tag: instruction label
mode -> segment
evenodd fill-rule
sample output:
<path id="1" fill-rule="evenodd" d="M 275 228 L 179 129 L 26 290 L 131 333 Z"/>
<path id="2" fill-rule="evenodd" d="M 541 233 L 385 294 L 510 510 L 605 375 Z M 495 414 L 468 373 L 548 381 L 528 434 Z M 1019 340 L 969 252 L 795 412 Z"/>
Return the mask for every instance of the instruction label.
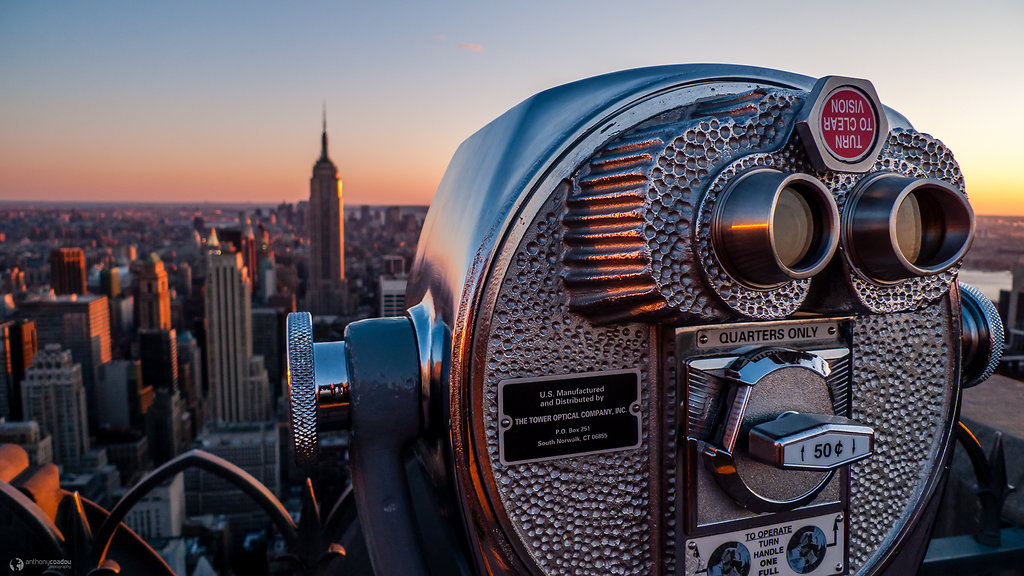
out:
<path id="1" fill-rule="evenodd" d="M 687 540 L 684 549 L 686 575 L 729 576 L 785 576 L 810 574 L 815 575 L 847 575 L 845 514 L 833 513 L 821 516 Z"/>

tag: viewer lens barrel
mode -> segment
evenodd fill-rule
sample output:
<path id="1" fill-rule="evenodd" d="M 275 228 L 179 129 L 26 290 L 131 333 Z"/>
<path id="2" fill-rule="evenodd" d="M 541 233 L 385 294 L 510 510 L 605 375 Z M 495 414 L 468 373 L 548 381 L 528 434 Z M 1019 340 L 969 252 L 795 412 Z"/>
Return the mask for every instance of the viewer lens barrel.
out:
<path id="1" fill-rule="evenodd" d="M 966 252 L 973 238 L 974 224 L 973 212 L 965 197 L 950 184 L 936 179 L 916 179 L 893 174 L 882 174 L 866 179 L 854 193 L 846 215 L 845 244 L 853 265 L 871 279 L 882 282 L 893 282 L 913 277 L 937 274 L 953 266 Z"/>
<path id="2" fill-rule="evenodd" d="M 712 222 L 712 243 L 716 254 L 729 274 L 746 285 L 755 288 L 772 288 L 792 280 L 808 278 L 826 267 L 838 244 L 838 209 L 829 191 L 820 181 L 806 174 L 788 174 L 772 169 L 762 168 L 743 173 L 727 190 L 716 207 Z"/>

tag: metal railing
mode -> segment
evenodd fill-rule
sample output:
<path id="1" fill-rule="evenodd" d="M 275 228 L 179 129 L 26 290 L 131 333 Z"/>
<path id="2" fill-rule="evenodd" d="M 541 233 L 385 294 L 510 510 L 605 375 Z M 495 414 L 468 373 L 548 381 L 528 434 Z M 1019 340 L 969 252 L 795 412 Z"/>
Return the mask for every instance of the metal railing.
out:
<path id="1" fill-rule="evenodd" d="M 191 450 L 159 466 L 126 492 L 109 512 L 78 495 L 36 481 L 30 489 L 9 483 L 21 470 L 5 471 L 0 461 L 0 513 L 5 513 L 26 532 L 17 544 L 28 546 L 26 552 L 48 559 L 35 573 L 57 576 L 102 576 L 123 573 L 174 576 L 173 572 L 155 550 L 123 523 L 129 511 L 153 490 L 185 469 L 196 468 L 216 475 L 242 491 L 264 511 L 285 542 L 286 552 L 274 558 L 276 564 L 292 574 L 307 576 L 347 573 L 344 541 L 363 546 L 350 489 L 341 496 L 326 516 L 322 515 L 309 478 L 302 487 L 302 508 L 297 525 L 276 497 L 252 475 L 224 459 L 201 450 Z M 998 432 L 987 454 L 975 435 L 961 422 L 955 432 L 972 465 L 976 478 L 976 492 L 981 508 L 976 534 L 932 539 L 919 575 L 970 575 L 1017 569 L 1024 565 L 1024 528 L 1004 525 L 1001 512 L 1007 497 L 1015 490 L 1008 482 L 1002 435 Z M 57 499 L 60 503 L 55 514 L 48 514 L 38 502 Z M 365 570 L 366 558 L 355 561 Z"/>
<path id="2" fill-rule="evenodd" d="M 974 534 L 931 539 L 919 576 L 943 576 L 950 575 L 967 576 L 1012 570 L 1024 570 L 1024 528 L 1006 524 L 1001 516 L 1006 499 L 1015 489 L 1008 481 L 1002 433 L 997 431 L 987 455 L 978 439 L 963 422 L 959 422 L 956 431 L 956 437 L 969 459 L 975 474 L 976 482 L 974 489 L 980 504 L 980 511 L 978 527 Z"/>

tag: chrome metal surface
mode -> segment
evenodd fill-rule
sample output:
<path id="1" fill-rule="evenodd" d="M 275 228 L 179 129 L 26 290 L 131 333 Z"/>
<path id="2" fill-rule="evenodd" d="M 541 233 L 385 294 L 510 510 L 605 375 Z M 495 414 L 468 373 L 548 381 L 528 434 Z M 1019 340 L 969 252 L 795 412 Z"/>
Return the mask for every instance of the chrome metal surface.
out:
<path id="1" fill-rule="evenodd" d="M 1003 353 L 1004 341 L 1004 328 L 999 314 L 991 300 L 975 287 L 964 283 L 959 283 L 961 300 L 962 344 L 962 358 L 961 381 L 964 388 L 972 387 L 988 379 L 998 366 Z"/>
<path id="2" fill-rule="evenodd" d="M 317 405 L 312 327 L 312 316 L 308 313 L 290 313 L 287 318 L 286 337 L 287 341 L 286 360 L 286 368 L 290 405 L 292 436 L 296 461 L 301 466 L 311 466 L 317 462 L 319 455 L 317 420 Z"/>
<path id="3" fill-rule="evenodd" d="M 725 393 L 726 416 L 721 418 L 712 442 L 698 441 L 699 451 L 707 469 L 724 491 L 742 507 L 752 512 L 761 513 L 788 511 L 814 502 L 830 483 L 833 475 L 785 472 L 789 467 L 776 465 L 769 458 L 770 469 L 745 443 L 738 448 L 737 441 L 741 436 L 754 438 L 758 427 L 777 422 L 780 414 L 791 412 L 827 411 L 830 407 L 827 379 L 832 371 L 824 358 L 808 352 L 774 347 L 753 349 L 730 361 L 721 375 L 729 385 Z M 830 472 L 833 468 L 803 468 L 803 470 L 823 470 Z M 703 494 L 702 498 L 715 499 L 714 494 Z"/>
<path id="4" fill-rule="evenodd" d="M 749 486 L 738 471 L 733 454 L 709 444 L 704 444 L 701 453 L 704 463 L 723 490 L 741 506 L 749 511 L 760 514 L 769 513 L 787 512 L 812 503 L 824 490 L 834 478 L 836 470 L 830 469 L 813 487 L 799 495 L 788 499 L 778 499 L 759 493 Z"/>
<path id="5" fill-rule="evenodd" d="M 854 381 L 868 384 L 851 387 L 852 418 L 874 428 L 876 456 L 850 465 L 850 525 L 859 527 L 851 548 L 851 566 L 860 574 L 877 573 L 899 561 L 899 552 L 904 543 L 916 537 L 927 518 L 925 507 L 941 487 L 954 443 L 953 431 L 959 409 L 958 346 L 959 306 L 955 290 L 936 304 L 908 313 L 863 316 L 854 324 L 853 345 L 856 354 L 852 367 Z M 887 478 L 886 484 L 879 484 L 878 478 Z"/>
<path id="6" fill-rule="evenodd" d="M 975 223 L 973 211 L 963 194 L 947 182 L 935 179 L 914 178 L 888 173 L 876 173 L 862 181 L 852 195 L 845 213 L 844 228 L 844 246 L 853 266 L 870 279 L 884 283 L 894 282 L 913 277 L 938 274 L 957 264 L 967 251 L 973 239 Z M 903 213 L 908 204 L 917 204 L 916 230 L 906 232 L 913 237 L 906 239 L 900 232 L 900 222 L 906 218 Z"/>
<path id="7" fill-rule="evenodd" d="M 749 433 L 749 452 L 755 458 L 781 469 L 806 470 L 830 470 L 868 457 L 872 454 L 874 433 L 872 428 L 841 416 L 790 412 L 781 415 L 775 420 L 754 426 Z M 828 453 L 810 454 L 805 455 L 801 449 L 799 462 L 793 457 L 796 447 L 811 439 L 829 439 L 827 445 Z M 811 450 L 824 450 L 820 443 Z M 861 440 L 861 448 L 857 449 L 857 439 Z M 845 442 L 851 439 L 850 446 Z"/>
<path id="8" fill-rule="evenodd" d="M 287 345 L 286 356 L 292 435 L 296 462 L 301 466 L 314 466 L 319 458 L 319 436 L 325 432 L 347 429 L 350 424 L 350 386 L 345 342 L 312 343 L 312 315 L 304 313 L 289 313 L 287 320 Z"/>
<path id="9" fill-rule="evenodd" d="M 449 403 L 447 382 L 451 351 L 451 329 L 438 314 L 431 296 L 428 292 L 423 300 L 408 309 L 407 314 L 413 326 L 420 363 L 421 394 L 423 426 L 425 430 L 443 433 L 446 428 L 445 423 Z"/>
<path id="10" fill-rule="evenodd" d="M 836 250 L 839 240 L 839 213 L 830 191 L 818 180 L 806 174 L 784 172 L 766 168 L 756 168 L 738 175 L 716 204 L 711 224 L 711 242 L 720 259 L 731 275 L 753 287 L 775 287 L 790 280 L 810 278 L 826 266 Z M 780 236 L 797 232 L 791 229 L 806 226 L 806 245 L 794 262 L 790 263 L 782 256 Z M 794 214 L 788 219 L 779 212 L 784 209 L 780 200 L 783 194 L 794 190 L 806 204 L 807 214 Z"/>
<path id="11" fill-rule="evenodd" d="M 351 409 L 350 388 L 346 347 L 345 341 L 317 343 L 313 344 L 314 368 L 314 382 L 318 433 L 347 429 L 350 424 Z"/>
<path id="12" fill-rule="evenodd" d="M 735 449 L 735 445 L 740 435 L 740 429 L 743 424 L 745 412 L 751 396 L 751 386 L 747 385 L 741 385 L 735 387 L 732 393 L 732 401 L 728 403 L 728 411 L 726 419 L 721 428 L 720 439 L 721 445 L 724 450 L 731 454 Z"/>
<path id="13" fill-rule="evenodd" d="M 351 365 L 351 387 L 352 409 L 350 457 L 352 480 L 359 518 L 363 528 L 375 573 L 426 576 L 429 572 L 418 535 L 405 456 L 422 431 L 420 392 L 420 366 L 414 331 L 409 318 L 374 318 L 349 324 L 344 334 Z"/>
<path id="14" fill-rule="evenodd" d="M 671 429 L 672 400 L 658 382 L 674 362 L 658 328 L 637 323 L 667 321 L 678 325 L 788 316 L 801 307 L 814 287 L 808 280 L 794 280 L 766 297 L 728 277 L 712 256 L 707 228 L 713 201 L 737 174 L 757 165 L 792 172 L 814 171 L 797 141 L 788 139 L 795 109 L 814 83 L 805 77 L 749 68 L 700 66 L 631 71 L 565 86 L 534 96 L 463 143 L 443 180 L 425 224 L 409 288 L 409 302 L 430 300 L 435 315 L 452 328 L 448 423 L 452 470 L 476 565 L 482 573 L 564 574 L 573 570 L 635 573 L 670 572 L 680 535 L 664 528 L 682 502 L 665 485 L 676 486 L 661 464 L 674 462 L 675 452 L 660 450 Z M 496 455 L 495 390 L 501 378 L 551 375 L 597 364 L 605 368 L 641 367 L 645 444 L 633 459 L 589 461 L 589 457 L 503 469 Z M 910 426 L 914 442 L 939 448 L 908 456 L 893 470 L 915 493 L 898 494 L 899 509 L 871 534 L 851 541 L 855 569 L 872 572 L 887 562 L 888 544 L 874 539 L 879 533 L 898 541 L 917 516 L 900 516 L 934 491 L 925 478 L 945 453 L 926 433 Z M 957 166 L 942 145 L 913 131 L 905 119 L 887 110 L 892 132 L 884 139 L 884 152 L 872 168 L 939 177 L 961 188 Z M 930 279 L 914 279 L 895 290 L 853 284 L 856 298 L 835 313 L 920 310 L 944 303 L 951 278 L 941 273 Z M 611 291 L 577 289 L 570 259 L 563 260 L 562 234 L 586 233 L 588 242 L 600 234 L 632 243 L 637 229 L 646 248 L 599 263 L 585 280 L 601 280 Z M 612 554 L 571 562 L 552 552 L 546 521 L 588 528 L 611 544 Z M 567 213 L 602 219 L 601 207 L 637 220 L 621 231 L 571 225 Z M 828 172 L 818 175 L 840 207 L 861 174 Z M 723 125 L 749 127 L 747 145 L 757 135 L 756 146 L 723 149 L 733 141 L 719 132 Z M 861 390 L 830 398 L 831 376 L 818 401 L 826 406 L 859 406 Z M 605 486 L 614 497 L 606 508 L 583 507 L 574 494 L 604 494 Z M 928 423 L 942 422 L 932 413 L 949 407 L 944 388 L 922 408 Z M 655 282 L 639 292 L 623 265 L 637 263 Z M 885 365 L 885 346 L 867 346 L 867 366 Z M 931 378 L 936 363 L 930 355 L 920 371 L 942 386 L 950 375 Z M 584 528 L 572 545 L 575 550 L 596 543 Z M 899 403 L 898 392 L 884 389 L 887 400 Z M 761 97 L 774 112 L 760 116 Z M 876 500 L 866 488 L 865 507 Z M 708 163 L 710 149 L 722 154 Z M 851 367 L 865 358 L 843 360 Z M 618 210 L 633 202 L 639 209 Z"/>
<path id="15" fill-rule="evenodd" d="M 488 341 L 498 284 L 514 261 L 515 250 L 554 189 L 606 141 L 678 102 L 682 90 L 703 97 L 715 94 L 707 80 L 731 81 L 751 87 L 761 82 L 792 88 L 811 87 L 811 78 L 755 68 L 701 65 L 667 67 L 625 72 L 568 85 L 535 96 L 478 132 L 459 148 L 441 184 L 425 224 L 409 286 L 409 301 L 417 302 L 429 291 L 439 316 L 452 327 L 450 439 L 459 499 L 463 500 L 469 536 L 481 570 L 502 574 L 530 571 L 531 560 L 502 507 L 481 432 L 485 427 L 483 365 L 472 362 L 474 345 L 483 347 Z M 654 555 L 661 555 L 660 535 L 650 528 L 640 535 Z M 637 519 L 636 526 L 656 524 Z M 644 565 L 661 564 L 657 557 Z M 479 357 L 486 357 L 483 348 L 478 348 Z M 642 561 L 640 550 L 634 557 Z"/>
<path id="16" fill-rule="evenodd" d="M 957 189 L 962 194 L 966 194 L 963 176 L 951 150 L 940 141 L 928 135 L 894 126 L 885 144 L 882 155 L 874 166 L 877 171 L 894 173 L 913 178 L 930 178 L 942 180 Z M 941 273 L 917 277 L 894 283 L 881 283 L 867 278 L 853 267 L 848 265 L 848 280 L 856 300 L 864 310 L 874 313 L 892 313 L 913 310 L 935 302 L 949 291 L 959 269 L 957 264 Z M 847 212 L 850 198 L 864 176 L 835 173 L 821 178 L 832 189 L 842 212 Z M 845 246 L 845 239 L 841 237 L 840 250 L 849 265 L 850 258 Z"/>
<path id="17" fill-rule="evenodd" d="M 827 378 L 830 374 L 831 370 L 826 360 L 820 356 L 806 352 L 775 347 L 759 350 L 752 354 L 742 356 L 726 369 L 725 374 L 727 378 L 749 385 L 755 385 L 767 375 L 780 369 L 803 368 L 809 370 L 823 378 Z"/>

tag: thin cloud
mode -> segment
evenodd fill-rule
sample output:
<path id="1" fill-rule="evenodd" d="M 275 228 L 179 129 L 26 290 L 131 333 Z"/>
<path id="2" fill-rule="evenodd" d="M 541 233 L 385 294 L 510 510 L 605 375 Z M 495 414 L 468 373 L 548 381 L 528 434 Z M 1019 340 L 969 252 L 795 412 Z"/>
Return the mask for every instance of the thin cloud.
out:
<path id="1" fill-rule="evenodd" d="M 439 34 L 435 34 L 432 38 L 434 39 L 432 40 L 443 42 L 447 40 L 447 38 L 446 34 L 440 33 Z"/>
<path id="2" fill-rule="evenodd" d="M 485 49 L 481 44 L 461 42 L 457 44 L 457 49 L 475 52 L 481 52 Z"/>

